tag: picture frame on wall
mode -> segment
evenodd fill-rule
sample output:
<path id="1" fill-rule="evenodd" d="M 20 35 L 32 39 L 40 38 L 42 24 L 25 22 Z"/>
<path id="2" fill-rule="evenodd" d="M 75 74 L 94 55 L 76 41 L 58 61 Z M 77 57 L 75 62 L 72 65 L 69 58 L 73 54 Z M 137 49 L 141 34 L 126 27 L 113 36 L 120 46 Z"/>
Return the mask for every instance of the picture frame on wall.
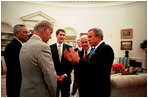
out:
<path id="1" fill-rule="evenodd" d="M 121 39 L 132 39 L 133 35 L 133 29 L 121 29 Z"/>
<path id="2" fill-rule="evenodd" d="M 132 50 L 132 41 L 121 41 L 121 50 Z"/>

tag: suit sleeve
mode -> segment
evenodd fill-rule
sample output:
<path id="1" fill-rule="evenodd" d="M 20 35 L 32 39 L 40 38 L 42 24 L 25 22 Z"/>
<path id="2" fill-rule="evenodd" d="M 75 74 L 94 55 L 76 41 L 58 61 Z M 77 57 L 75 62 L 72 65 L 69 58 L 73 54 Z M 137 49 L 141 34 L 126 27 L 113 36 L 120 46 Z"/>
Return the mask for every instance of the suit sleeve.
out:
<path id="1" fill-rule="evenodd" d="M 53 61 L 51 52 L 49 47 L 48 46 L 44 48 L 41 52 L 38 57 L 38 62 L 41 64 L 39 64 L 44 76 L 45 83 L 47 84 L 49 92 L 51 96 L 56 96 L 56 89 L 57 85 L 56 70 L 55 72 Z"/>

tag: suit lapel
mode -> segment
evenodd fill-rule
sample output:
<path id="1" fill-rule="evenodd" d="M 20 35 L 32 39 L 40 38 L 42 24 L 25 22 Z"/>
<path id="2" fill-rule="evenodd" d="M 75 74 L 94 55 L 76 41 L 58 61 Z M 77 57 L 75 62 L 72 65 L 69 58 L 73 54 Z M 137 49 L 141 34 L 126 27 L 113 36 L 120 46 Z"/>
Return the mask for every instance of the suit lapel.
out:
<path id="1" fill-rule="evenodd" d="M 63 44 L 62 54 L 61 63 L 62 61 L 64 56 L 63 55 L 65 48 L 64 42 Z"/>
<path id="2" fill-rule="evenodd" d="M 60 62 L 59 61 L 59 56 L 57 46 L 56 42 L 53 46 L 55 48 L 52 48 L 56 50 L 54 51 L 53 56 L 54 54 L 57 59 L 56 61 Z"/>
<path id="3" fill-rule="evenodd" d="M 63 44 L 62 56 L 63 58 L 63 54 L 66 47 L 65 48 L 65 44 Z"/>
<path id="4" fill-rule="evenodd" d="M 14 43 L 21 44 L 16 38 L 13 38 Z"/>
<path id="5" fill-rule="evenodd" d="M 95 58 L 95 54 L 99 52 L 99 51 L 105 43 L 103 43 L 105 42 L 101 43 L 93 53 L 89 60 L 90 61 L 94 56 Z"/>
<path id="6" fill-rule="evenodd" d="M 65 55 L 63 55 L 65 50 L 67 50 L 67 49 L 64 43 L 63 42 L 63 47 L 62 56 L 62 60 L 64 56 Z"/>
<path id="7" fill-rule="evenodd" d="M 17 47 L 18 50 L 21 50 L 19 49 L 23 46 L 22 45 L 17 39 L 13 38 L 13 43 L 15 47 Z"/>
<path id="8" fill-rule="evenodd" d="M 79 53 L 80 58 L 83 58 L 84 54 L 84 50 L 83 50 L 80 52 Z"/>

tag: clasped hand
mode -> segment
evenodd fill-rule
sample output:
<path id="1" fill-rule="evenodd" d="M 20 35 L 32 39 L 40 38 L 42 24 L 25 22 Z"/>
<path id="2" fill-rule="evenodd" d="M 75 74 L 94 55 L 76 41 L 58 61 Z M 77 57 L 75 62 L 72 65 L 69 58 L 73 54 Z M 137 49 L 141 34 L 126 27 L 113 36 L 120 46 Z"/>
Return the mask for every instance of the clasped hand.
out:
<path id="1" fill-rule="evenodd" d="M 63 82 L 63 81 L 66 76 L 64 75 L 60 75 L 62 76 L 57 75 L 57 81 L 59 82 Z"/>
<path id="2" fill-rule="evenodd" d="M 70 51 L 69 53 L 66 49 L 64 52 L 64 57 L 69 61 L 73 63 L 75 63 L 73 62 L 79 63 L 80 58 L 78 54 L 78 51 L 75 52 L 73 48 L 69 48 L 69 52 Z"/>

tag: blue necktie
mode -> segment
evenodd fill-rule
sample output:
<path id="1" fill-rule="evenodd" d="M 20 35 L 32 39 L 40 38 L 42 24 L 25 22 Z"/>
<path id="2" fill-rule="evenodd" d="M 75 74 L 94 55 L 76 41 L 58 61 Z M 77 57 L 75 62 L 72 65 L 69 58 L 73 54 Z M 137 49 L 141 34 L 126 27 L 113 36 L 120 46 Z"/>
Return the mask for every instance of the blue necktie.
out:
<path id="1" fill-rule="evenodd" d="M 89 60 L 92 55 L 95 49 L 96 48 L 92 48 L 88 58 Z"/>

